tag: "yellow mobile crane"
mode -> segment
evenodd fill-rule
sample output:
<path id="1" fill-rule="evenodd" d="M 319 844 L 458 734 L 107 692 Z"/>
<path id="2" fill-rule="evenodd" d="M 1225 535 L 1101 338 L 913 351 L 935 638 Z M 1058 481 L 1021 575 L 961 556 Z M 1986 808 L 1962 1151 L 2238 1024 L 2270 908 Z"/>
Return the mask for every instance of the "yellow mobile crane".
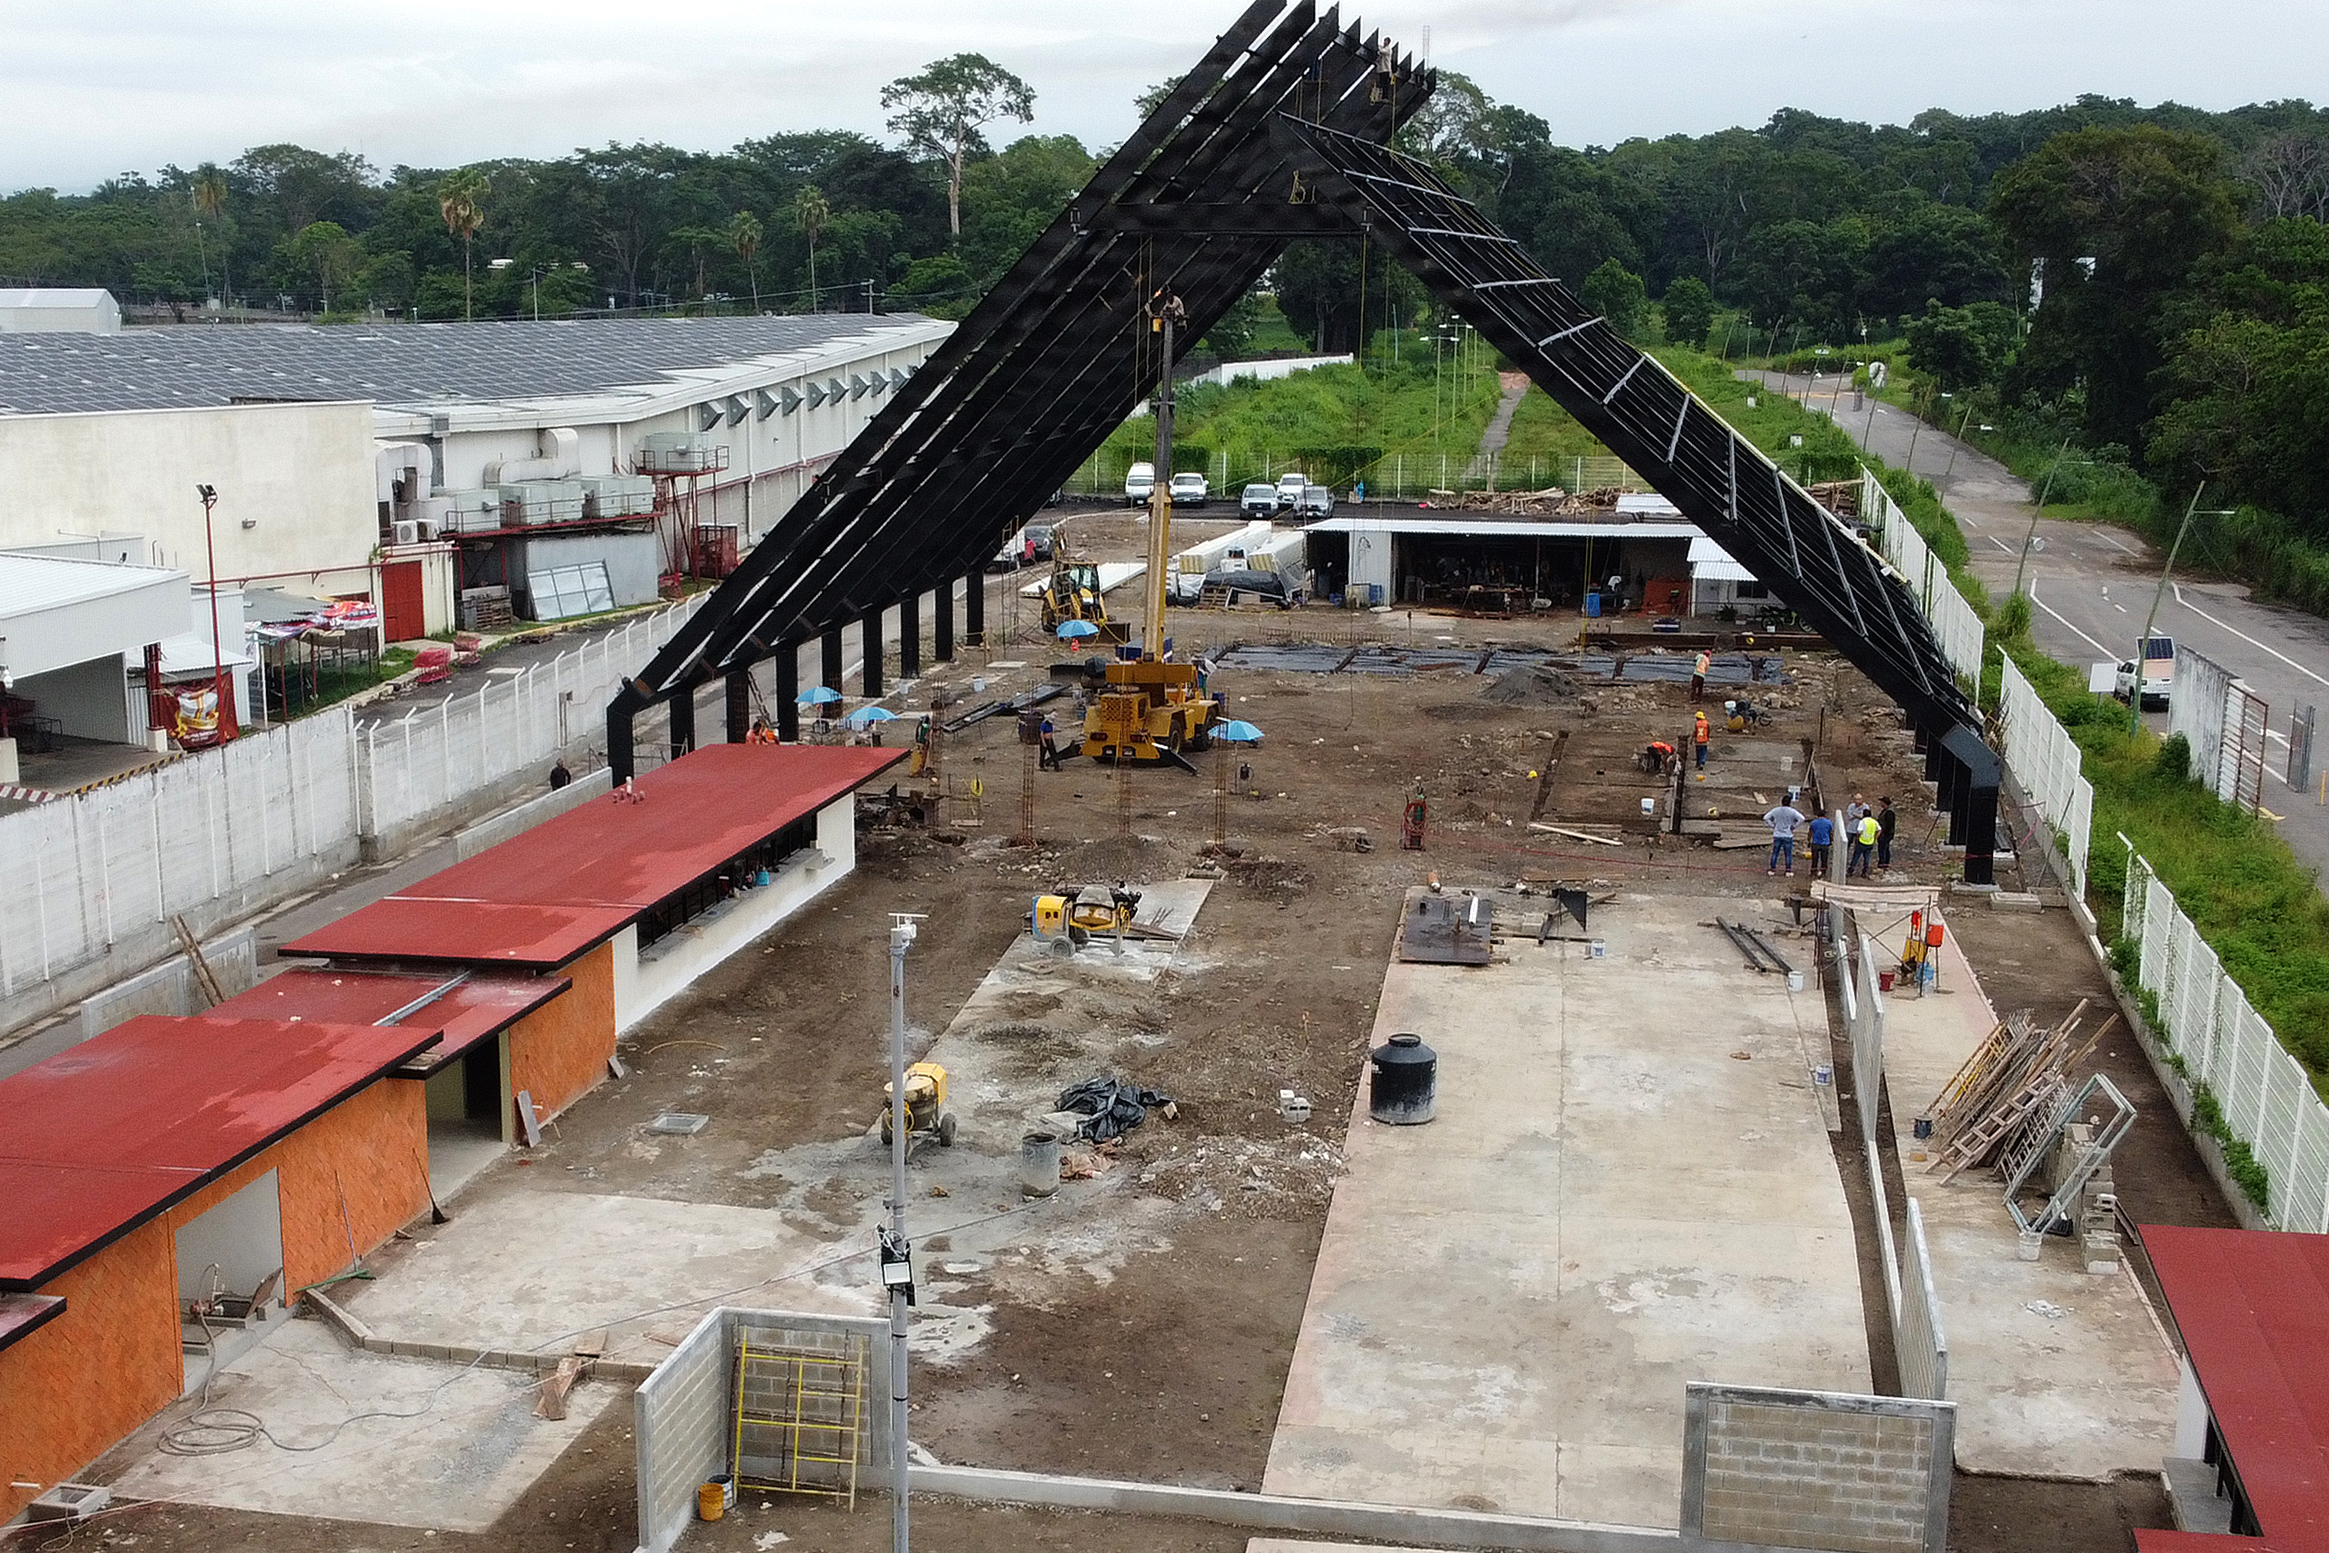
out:
<path id="1" fill-rule="evenodd" d="M 1193 771 L 1182 752 L 1207 748 L 1218 705 L 1197 691 L 1198 668 L 1165 658 L 1172 448 L 1174 332 L 1187 315 L 1178 296 L 1158 296 L 1148 322 L 1159 343 L 1159 387 L 1155 399 L 1157 430 L 1156 478 L 1151 495 L 1151 522 L 1145 579 L 1147 594 L 1140 658 L 1108 665 L 1105 688 L 1094 698 L 1085 719 L 1081 753 L 1091 758 L 1143 762 L 1167 761 Z"/>

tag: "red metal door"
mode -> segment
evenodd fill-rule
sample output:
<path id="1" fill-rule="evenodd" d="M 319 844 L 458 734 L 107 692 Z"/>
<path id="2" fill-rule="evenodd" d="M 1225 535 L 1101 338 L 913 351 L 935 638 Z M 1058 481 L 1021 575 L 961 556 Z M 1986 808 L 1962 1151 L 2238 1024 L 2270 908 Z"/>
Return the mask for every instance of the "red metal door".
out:
<path id="1" fill-rule="evenodd" d="M 383 620 L 386 642 L 417 640 L 426 636 L 422 564 L 414 561 L 385 564 L 382 569 Z"/>

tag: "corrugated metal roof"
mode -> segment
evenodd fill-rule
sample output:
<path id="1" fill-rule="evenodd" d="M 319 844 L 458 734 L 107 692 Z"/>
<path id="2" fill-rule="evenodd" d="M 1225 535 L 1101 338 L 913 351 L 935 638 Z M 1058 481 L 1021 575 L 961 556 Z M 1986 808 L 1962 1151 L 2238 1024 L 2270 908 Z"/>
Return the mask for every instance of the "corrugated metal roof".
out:
<path id="1" fill-rule="evenodd" d="M 0 412 L 53 413 L 216 406 L 243 400 L 362 401 L 412 408 L 476 402 L 671 391 L 685 375 L 826 348 L 890 331 L 925 333 L 930 321 L 917 315 L 820 314 L 737 318 L 520 320 L 404 325 L 190 325 L 135 328 L 111 335 L 45 334 L 0 335 Z"/>
<path id="2" fill-rule="evenodd" d="M 1702 537 L 1702 531 L 1688 522 L 1633 521 L 1605 522 L 1509 519 L 1483 514 L 1465 517 L 1329 518 L 1307 526 L 1306 532 L 1366 533 L 1477 538 L 1519 538 L 1689 540 Z"/>
<path id="3" fill-rule="evenodd" d="M 414 1062 L 433 1070 L 494 1035 L 572 986 L 561 977 L 465 972 L 402 973 L 376 970 L 298 966 L 284 970 L 211 1010 L 216 1017 L 378 1025 L 403 1010 L 412 1010 L 394 1023 L 407 1030 L 439 1032 L 440 1039 Z"/>
<path id="4" fill-rule="evenodd" d="M 0 1082 L 0 1247 L 0 1290 L 30 1291 L 371 1083 L 437 1039 L 434 1030 L 316 1022 L 233 1019 L 212 1014 L 187 1019 L 143 1015 Z"/>
<path id="5" fill-rule="evenodd" d="M 2329 1345 L 2329 1236 L 2145 1225 L 2140 1232 L 2211 1413 L 2266 1541 L 2285 1548 L 2329 1546 Z M 2167 1547 L 2163 1541 L 2145 1541 L 2144 1547 Z"/>
<path id="6" fill-rule="evenodd" d="M 279 952 L 347 960 L 389 960 L 550 967 L 565 965 L 668 897 L 906 758 L 906 750 L 836 746 L 714 744 L 637 779 L 637 802 L 610 793 L 290 943 Z"/>
<path id="7" fill-rule="evenodd" d="M 0 288 L 0 307 L 55 309 L 102 307 L 111 301 L 110 293 L 103 288 Z"/>
<path id="8" fill-rule="evenodd" d="M 1752 572 L 1733 558 L 1713 539 L 1702 536 L 1691 541 L 1688 560 L 1694 579 L 1715 581 L 1750 582 L 1758 580 Z"/>
<path id="9" fill-rule="evenodd" d="M 0 552 L 0 619 L 79 604 L 177 580 L 186 583 L 186 573 L 159 568 Z"/>

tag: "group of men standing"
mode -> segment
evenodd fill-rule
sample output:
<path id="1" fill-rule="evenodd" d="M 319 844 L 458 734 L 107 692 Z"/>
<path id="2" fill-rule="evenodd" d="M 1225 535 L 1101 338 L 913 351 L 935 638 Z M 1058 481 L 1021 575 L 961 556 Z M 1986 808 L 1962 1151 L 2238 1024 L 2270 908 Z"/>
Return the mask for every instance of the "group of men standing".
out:
<path id="1" fill-rule="evenodd" d="M 1898 820 L 1891 798 L 1881 798 L 1879 807 L 1872 807 L 1857 793 L 1844 812 L 1843 831 L 1849 848 L 1846 877 L 1872 877 L 1872 868 L 1889 870 Z M 1794 876 L 1795 835 L 1799 828 L 1807 830 L 1810 870 L 1814 877 L 1824 876 L 1828 870 L 1837 823 L 1825 814 L 1808 817 L 1784 800 L 1762 816 L 1774 836 L 1767 874 Z"/>

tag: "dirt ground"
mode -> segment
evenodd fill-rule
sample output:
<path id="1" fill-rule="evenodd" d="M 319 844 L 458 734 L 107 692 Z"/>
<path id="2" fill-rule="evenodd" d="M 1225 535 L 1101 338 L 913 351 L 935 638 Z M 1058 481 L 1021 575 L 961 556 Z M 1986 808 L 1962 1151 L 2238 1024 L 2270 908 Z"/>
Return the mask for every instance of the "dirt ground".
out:
<path id="1" fill-rule="evenodd" d="M 1689 716 L 1681 684 L 1532 686 L 1492 699 L 1489 677 L 1455 670 L 1402 675 L 1222 673 L 1232 712 L 1266 731 L 1226 803 L 1230 859 L 1177 966 L 1107 1048 L 1120 1075 L 1175 1096 L 1179 1116 L 1133 1131 L 1115 1170 L 1043 1210 L 1117 1241 L 1100 1262 L 1008 1276 L 1001 1262 L 968 1279 L 987 1316 L 984 1339 L 917 1371 L 916 1440 L 948 1462 L 1252 1489 L 1259 1487 L 1403 889 L 1436 871 L 1452 885 L 1687 880 L 1692 891 L 1769 898 L 1763 854 L 1654 838 L 1638 805 L 1663 787 L 1631 763 L 1649 737 L 1676 738 Z M 560 1118 L 544 1148 L 491 1169 L 466 1197 L 547 1189 L 776 1208 L 798 1227 L 836 1238 L 877 1206 L 887 1170 L 800 1177 L 784 1162 L 863 1134 L 885 1079 L 888 912 L 928 913 L 909 961 L 909 1014 L 920 1047 L 946 1026 L 1023 927 L 1031 893 L 1062 880 L 1175 879 L 1203 862 L 1216 815 L 1212 775 L 1148 770 L 1133 776 L 1128 839 L 1116 777 L 1080 761 L 1036 779 L 1036 853 L 997 844 L 1016 826 L 1024 760 L 1007 721 L 993 718 L 947 742 L 946 776 L 986 789 L 929 832 L 864 837 L 858 871 L 763 943 L 733 958 L 626 1040 L 631 1076 L 603 1086 Z M 617 1403 L 489 1535 L 469 1538 L 162 1505 L 134 1509 L 34 1547 L 280 1548 L 629 1549 L 634 1537 L 628 1401 Z M 1778 720 L 1759 740 L 1814 741 L 1830 803 L 1860 791 L 1904 798 L 1900 875 L 1941 877 L 1938 842 L 1906 819 L 1925 808 L 1907 735 L 1873 688 L 1831 654 L 1784 654 L 1785 680 L 1759 689 Z M 2088 1486 L 1960 1477 L 1951 1538 L 1959 1549 L 2125 1549 L 2128 1526 L 2166 1524 L 2155 1485 Z M 1262 609 L 1172 616 L 1179 655 L 1271 640 L 1465 647 L 1566 645 L 1575 623 Z M 2030 1004 L 2049 1017 L 2100 983 L 2064 912 L 1994 918 L 1961 911 L 1965 943 L 2002 1009 Z M 919 1511 L 925 1535 L 963 1548 L 1236 1549 L 1245 1535 L 1216 1528 L 932 1504 Z M 2140 1218 L 2227 1222 L 2130 1041 L 2118 1041 L 2109 1068 L 2144 1113 L 2117 1166 L 2123 1195 Z M 878 1496 L 852 1516 L 787 1501 L 696 1532 L 689 1546 L 734 1548 L 771 1529 L 803 1548 L 872 1549 L 888 1534 Z M 998 662 L 1059 658 L 1022 619 L 1018 640 L 973 653 L 924 682 L 955 686 Z M 1542 818 L 1618 838 L 1615 847 L 1527 829 L 1540 771 L 1562 730 L 1569 734 Z M 1137 543 L 1137 522 L 1101 513 L 1076 519 L 1083 553 L 1115 559 Z M 696 1138 L 645 1140 L 640 1125 L 666 1110 L 709 1111 L 716 1122 Z M 1433 807 L 1427 850 L 1398 849 L 1401 803 L 1419 787 Z M 1293 1136 L 1273 1110 L 1281 1087 L 1311 1096 L 1316 1118 Z M 1349 850 L 1330 828 L 1364 826 L 1373 850 Z M 1059 1233 L 1059 1219 L 1030 1217 L 1022 1237 Z"/>

